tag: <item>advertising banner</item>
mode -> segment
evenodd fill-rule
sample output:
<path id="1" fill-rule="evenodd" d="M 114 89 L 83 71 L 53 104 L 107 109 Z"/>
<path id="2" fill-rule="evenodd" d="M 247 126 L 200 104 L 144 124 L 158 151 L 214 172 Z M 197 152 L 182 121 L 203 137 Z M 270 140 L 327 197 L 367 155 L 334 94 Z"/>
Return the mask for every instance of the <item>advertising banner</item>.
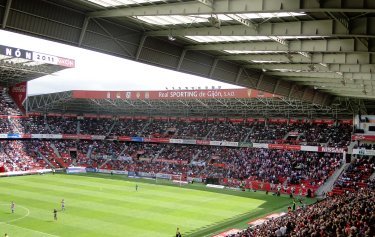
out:
<path id="1" fill-rule="evenodd" d="M 141 137 L 131 137 L 131 141 L 136 142 L 142 142 L 145 140 Z"/>
<path id="2" fill-rule="evenodd" d="M 206 140 L 196 140 L 196 144 L 199 145 L 210 145 L 210 141 Z"/>
<path id="3" fill-rule="evenodd" d="M 169 139 L 169 143 L 178 144 L 183 144 L 183 139 Z"/>
<path id="4" fill-rule="evenodd" d="M 27 93 L 27 82 L 22 82 L 10 87 L 9 88 L 9 94 L 12 98 L 18 107 L 19 108 L 24 112 L 25 112 L 25 107 L 24 109 L 23 102 L 25 101 Z"/>
<path id="5" fill-rule="evenodd" d="M 146 142 L 162 143 L 168 143 L 170 142 L 169 140 L 171 139 L 167 138 L 143 138 L 143 141 Z"/>
<path id="6" fill-rule="evenodd" d="M 301 146 L 300 145 L 296 145 L 282 144 L 268 144 L 268 148 L 270 149 L 274 149 L 289 150 L 301 150 Z"/>
<path id="7" fill-rule="evenodd" d="M 268 144 L 262 143 L 253 143 L 253 147 L 256 148 L 263 148 L 268 149 Z"/>
<path id="8" fill-rule="evenodd" d="M 238 145 L 240 147 L 246 147 L 250 148 L 253 147 L 253 143 L 247 142 L 239 142 Z"/>
<path id="9" fill-rule="evenodd" d="M 7 134 L 7 138 L 12 139 L 16 139 L 21 138 L 21 135 L 19 134 Z"/>
<path id="10" fill-rule="evenodd" d="M 104 140 L 106 136 L 102 135 L 91 135 L 91 139 L 94 140 Z"/>
<path id="11" fill-rule="evenodd" d="M 122 99 L 135 100 L 139 99 L 144 100 L 170 100 L 193 99 L 211 99 L 215 98 L 219 99 L 238 98 L 265 98 L 280 97 L 276 95 L 252 89 L 214 89 L 210 90 L 206 90 L 176 90 L 154 91 L 89 91 L 77 90 L 73 91 L 72 97 L 78 99 Z"/>
<path id="12" fill-rule="evenodd" d="M 352 152 L 352 154 L 365 155 L 371 156 L 375 156 L 375 150 L 359 149 L 353 149 Z"/>
<path id="13" fill-rule="evenodd" d="M 62 139 L 62 136 L 64 135 L 60 134 L 31 134 L 31 138 L 40 139 Z"/>
<path id="14" fill-rule="evenodd" d="M 214 146 L 223 146 L 238 147 L 238 142 L 222 141 L 211 141 L 210 140 L 209 145 Z"/>
<path id="15" fill-rule="evenodd" d="M 192 145 L 197 144 L 197 140 L 187 139 L 181 139 L 184 141 L 181 143 L 186 144 L 194 144 Z"/>
<path id="16" fill-rule="evenodd" d="M 336 153 L 344 153 L 345 151 L 345 149 L 344 148 L 328 147 L 318 147 L 318 152 Z"/>
<path id="17" fill-rule="evenodd" d="M 98 171 L 97 170 L 96 168 L 86 168 L 86 172 L 90 172 L 94 173 Z"/>
<path id="18" fill-rule="evenodd" d="M 375 135 L 352 135 L 352 140 L 358 140 L 371 141 L 375 141 Z"/>
<path id="19" fill-rule="evenodd" d="M 62 134 L 62 139 L 78 139 L 78 135 L 76 134 Z"/>
<path id="20" fill-rule="evenodd" d="M 84 134 L 78 134 L 78 139 L 89 140 L 93 139 L 92 138 L 92 135 Z"/>
<path id="21" fill-rule="evenodd" d="M 132 141 L 132 138 L 128 136 L 119 136 L 118 135 L 117 140 L 122 141 Z"/>
<path id="22" fill-rule="evenodd" d="M 302 151 L 307 151 L 318 152 L 319 150 L 317 146 L 306 146 L 302 145 L 301 148 Z"/>
<path id="23" fill-rule="evenodd" d="M 171 175 L 169 174 L 158 173 L 154 176 L 156 176 L 156 178 L 165 179 L 171 179 Z"/>
<path id="24" fill-rule="evenodd" d="M 8 56 L 15 58 L 21 58 L 26 59 L 32 61 L 48 64 L 57 65 L 70 68 L 74 68 L 75 66 L 75 60 L 46 54 L 32 51 L 23 49 L 6 46 L 0 45 L 0 54 Z"/>
<path id="25" fill-rule="evenodd" d="M 84 167 L 69 167 L 66 169 L 66 173 L 69 174 L 84 173 L 86 173 L 86 168 Z"/>
<path id="26" fill-rule="evenodd" d="M 189 162 L 186 160 L 175 160 L 163 159 L 159 158 L 155 160 L 158 162 L 161 162 L 175 164 L 186 164 Z"/>

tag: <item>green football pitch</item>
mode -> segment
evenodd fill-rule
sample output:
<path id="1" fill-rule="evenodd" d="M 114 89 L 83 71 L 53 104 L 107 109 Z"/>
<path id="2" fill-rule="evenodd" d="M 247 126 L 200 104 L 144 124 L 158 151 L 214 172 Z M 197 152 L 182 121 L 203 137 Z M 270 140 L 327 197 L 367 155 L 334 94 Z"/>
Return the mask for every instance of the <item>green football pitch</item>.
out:
<path id="1" fill-rule="evenodd" d="M 56 237 L 88 236 L 155 237 L 163 237 L 174 236 L 177 226 L 184 237 L 211 236 L 216 233 L 232 228 L 245 228 L 247 222 L 264 216 L 269 213 L 285 211 L 291 200 L 287 197 L 277 197 L 259 192 L 242 192 L 238 191 L 209 189 L 200 184 L 189 185 L 182 187 L 170 184 L 161 184 L 154 181 L 137 179 L 129 180 L 122 176 L 96 175 L 81 175 L 50 174 L 42 175 L 0 178 L 0 237 L 6 233 L 11 237 Z M 11 213 L 10 202 L 15 201 L 15 213 Z M 53 209 L 57 209 L 58 221 L 53 220 Z M 65 211 L 61 210 L 61 199 L 65 200 Z M 135 186 L 139 187 L 137 192 Z"/>

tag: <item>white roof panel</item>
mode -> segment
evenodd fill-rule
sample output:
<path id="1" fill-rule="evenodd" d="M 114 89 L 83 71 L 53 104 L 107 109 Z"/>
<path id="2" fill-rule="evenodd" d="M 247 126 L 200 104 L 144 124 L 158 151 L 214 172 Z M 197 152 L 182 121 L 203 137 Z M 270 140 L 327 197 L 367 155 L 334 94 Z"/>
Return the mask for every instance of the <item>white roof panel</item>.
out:
<path id="1" fill-rule="evenodd" d="M 272 54 L 283 53 L 287 53 L 287 51 L 255 51 L 257 50 L 252 51 L 248 50 L 225 50 L 223 51 L 231 54 Z"/>
<path id="2" fill-rule="evenodd" d="M 160 2 L 160 0 L 86 0 L 88 1 L 99 5 L 105 7 L 114 7 L 127 5 L 131 5 L 144 3 L 153 2 Z"/>
<path id="3" fill-rule="evenodd" d="M 228 42 L 247 41 L 268 41 L 273 40 L 272 37 L 274 36 L 223 36 L 184 36 L 195 41 L 203 43 L 220 42 Z M 290 39 L 297 39 L 316 38 L 323 38 L 320 36 L 278 36 L 279 39 L 287 40 Z"/>
<path id="4" fill-rule="evenodd" d="M 300 13 L 296 12 L 276 12 L 272 13 L 254 13 L 242 14 L 238 14 L 236 15 L 244 19 L 251 19 L 268 18 L 279 18 L 286 17 L 299 16 L 306 15 L 305 13 L 301 12 Z"/>

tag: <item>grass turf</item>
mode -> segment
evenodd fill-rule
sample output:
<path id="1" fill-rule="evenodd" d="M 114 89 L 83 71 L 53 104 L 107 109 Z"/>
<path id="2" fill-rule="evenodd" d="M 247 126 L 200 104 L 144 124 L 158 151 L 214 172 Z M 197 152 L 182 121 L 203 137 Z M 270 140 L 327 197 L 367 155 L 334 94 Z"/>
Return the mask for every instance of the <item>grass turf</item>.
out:
<path id="1" fill-rule="evenodd" d="M 285 211 L 291 200 L 286 197 L 276 197 L 258 192 L 240 192 L 225 190 L 206 189 L 203 185 L 197 184 L 180 187 L 173 185 L 160 185 L 152 181 L 124 179 L 124 176 L 94 175 L 71 175 L 58 174 L 54 175 L 41 175 L 0 178 L 0 235 L 7 233 L 13 237 L 76 236 L 80 237 L 89 236 L 123 236 L 140 237 L 149 236 L 158 237 L 173 236 L 177 227 L 179 227 L 184 237 L 210 236 L 214 233 L 231 228 L 245 228 L 248 221 L 264 216 L 269 213 L 277 211 Z M 58 220 L 54 222 L 52 213 L 54 208 L 58 209 Z M 10 208 L 10 201 L 16 202 L 16 211 L 12 214 Z M 60 203 L 63 197 L 65 200 L 66 210 L 61 212 Z M 138 191 L 134 190 L 137 183 L 139 187 Z"/>

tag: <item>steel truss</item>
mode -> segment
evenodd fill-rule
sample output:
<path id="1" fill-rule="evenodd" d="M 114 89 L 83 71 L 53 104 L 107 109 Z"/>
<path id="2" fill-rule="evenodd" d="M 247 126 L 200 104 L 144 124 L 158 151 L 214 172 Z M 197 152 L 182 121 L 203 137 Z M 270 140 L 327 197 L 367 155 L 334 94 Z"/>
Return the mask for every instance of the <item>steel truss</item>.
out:
<path id="1" fill-rule="evenodd" d="M 32 96 L 28 98 L 27 105 L 29 112 L 52 113 L 71 113 L 79 115 L 87 113 L 116 115 L 145 116 L 177 116 L 222 117 L 278 117 L 287 118 L 291 117 L 312 118 L 316 118 L 331 117 L 329 118 L 346 117 L 351 118 L 353 113 L 350 108 L 344 104 L 329 106 L 308 103 L 288 98 L 267 98 L 245 99 L 205 99 L 183 100 L 132 100 L 118 99 L 114 100 L 106 99 L 75 99 L 71 98 L 72 92 L 62 92 L 52 94 Z"/>
<path id="2" fill-rule="evenodd" d="M 0 11 L 2 15 L 2 28 L 40 36 L 98 51 L 158 66 L 277 94 L 285 97 L 328 106 L 338 97 L 375 99 L 374 79 L 375 45 L 375 0 L 332 0 L 328 1 L 308 0 L 183 0 L 176 1 L 166 0 L 154 3 L 144 3 L 112 8 L 101 7 L 84 0 L 61 1 L 57 0 L 42 1 L 36 0 L 0 0 Z M 161 16 L 169 16 L 179 15 L 201 17 L 205 15 L 213 17 L 224 15 L 231 20 L 221 21 L 219 25 L 214 25 L 208 21 L 185 24 L 159 25 L 139 20 L 143 16 Z M 228 37 L 235 36 L 268 37 L 263 40 L 234 42 L 230 40 L 210 43 L 191 40 L 197 36 L 215 36 Z M 255 19 L 242 18 L 240 14 L 281 13 L 297 12 L 305 15 L 285 17 L 262 17 Z M 229 53 L 230 50 L 245 51 L 246 53 Z M 124 102 L 129 105 L 134 102 Z M 146 107 L 151 109 L 152 104 Z"/>

